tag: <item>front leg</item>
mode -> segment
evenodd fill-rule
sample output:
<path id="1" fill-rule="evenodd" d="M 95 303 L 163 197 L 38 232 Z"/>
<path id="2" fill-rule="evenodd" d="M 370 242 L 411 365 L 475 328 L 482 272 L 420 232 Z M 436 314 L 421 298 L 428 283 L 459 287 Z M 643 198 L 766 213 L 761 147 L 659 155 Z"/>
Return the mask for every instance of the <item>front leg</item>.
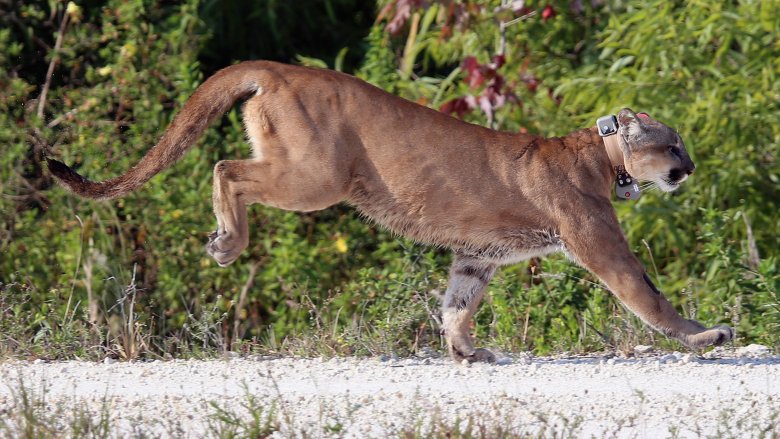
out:
<path id="1" fill-rule="evenodd" d="M 450 270 L 450 276 L 442 308 L 442 324 L 444 333 L 449 349 L 450 354 L 454 361 L 459 362 L 465 360 L 469 362 L 495 362 L 495 357 L 488 349 L 474 349 L 469 333 L 469 325 L 473 316 L 496 269 L 496 265 L 480 259 L 456 254 Z"/>
<path id="2" fill-rule="evenodd" d="M 622 303 L 649 325 L 666 336 L 674 338 L 691 348 L 698 348 L 726 343 L 734 338 L 734 330 L 726 325 L 707 328 L 695 321 L 683 318 L 652 283 L 638 259 L 630 250 L 613 212 L 612 215 L 592 216 L 585 221 L 572 221 L 562 227 L 561 236 L 567 250 L 576 261 L 600 278 Z"/>

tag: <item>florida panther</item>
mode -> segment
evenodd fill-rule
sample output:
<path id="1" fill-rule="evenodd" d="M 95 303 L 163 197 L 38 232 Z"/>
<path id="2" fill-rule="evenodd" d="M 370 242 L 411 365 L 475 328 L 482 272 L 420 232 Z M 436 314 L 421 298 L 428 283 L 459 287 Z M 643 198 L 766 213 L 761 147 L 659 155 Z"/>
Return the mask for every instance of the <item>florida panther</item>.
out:
<path id="1" fill-rule="evenodd" d="M 709 328 L 680 316 L 651 282 L 639 260 L 631 253 L 610 201 L 617 171 L 656 183 L 663 191 L 673 191 L 695 168 L 678 133 L 658 121 L 625 108 L 619 112 L 612 150 L 606 147 L 596 128 L 578 130 L 558 139 L 496 131 L 467 123 L 392 95 L 354 77 L 337 72 L 254 60 L 225 68 L 206 80 L 192 95 L 159 140 L 135 166 L 120 176 L 101 182 L 90 182 L 62 163 L 49 159 L 49 168 L 64 186 L 85 198 L 108 199 L 128 194 L 174 163 L 196 142 L 208 125 L 244 98 L 243 121 L 253 152 L 252 159 L 219 161 L 214 168 L 213 203 L 218 226 L 205 248 L 222 267 L 235 261 L 248 244 L 247 205 L 257 203 L 295 211 L 315 211 L 345 201 L 374 221 L 405 237 L 452 249 L 454 257 L 442 306 L 443 328 L 452 358 L 458 361 L 494 361 L 493 353 L 473 346 L 467 326 L 498 266 L 561 250 L 601 279 L 623 304 L 653 328 L 693 348 L 722 343 L 733 339 L 734 331 L 725 325 Z"/>

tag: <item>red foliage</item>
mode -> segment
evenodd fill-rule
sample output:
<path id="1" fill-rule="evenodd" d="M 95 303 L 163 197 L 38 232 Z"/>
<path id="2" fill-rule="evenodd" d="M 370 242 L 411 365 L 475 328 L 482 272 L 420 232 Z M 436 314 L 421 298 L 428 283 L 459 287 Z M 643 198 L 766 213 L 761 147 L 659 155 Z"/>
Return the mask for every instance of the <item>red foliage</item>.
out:
<path id="1" fill-rule="evenodd" d="M 535 92 L 539 86 L 540 82 L 533 74 L 527 72 L 522 74 L 520 78 L 526 85 L 527 89 L 531 92 Z"/>
<path id="2" fill-rule="evenodd" d="M 544 22 L 548 21 L 549 19 L 554 18 L 557 14 L 555 10 L 552 6 L 548 4 L 543 10 L 541 15 Z"/>
<path id="3" fill-rule="evenodd" d="M 478 16 L 484 7 L 467 0 L 462 1 L 444 0 L 391 0 L 379 13 L 376 20 L 377 24 L 385 19 L 389 20 L 384 30 L 395 36 L 399 35 L 414 11 L 427 8 L 432 4 L 437 3 L 444 6 L 444 20 L 440 23 L 441 29 L 440 38 L 445 39 L 451 37 L 455 29 L 462 30 L 468 27 L 472 17 Z"/>
<path id="4" fill-rule="evenodd" d="M 478 88 L 487 80 L 491 80 L 499 77 L 503 84 L 503 79 L 497 72 L 498 69 L 505 64 L 505 56 L 501 54 L 494 56 L 491 63 L 487 64 L 479 64 L 475 57 L 469 56 L 463 60 L 462 67 L 466 72 L 466 81 L 469 85 L 470 88 Z"/>
<path id="5" fill-rule="evenodd" d="M 446 114 L 456 113 L 458 117 L 462 119 L 464 115 L 470 113 L 476 105 L 474 96 L 469 95 L 468 96 L 456 98 L 449 101 L 445 103 L 440 107 L 440 111 Z"/>
<path id="6" fill-rule="evenodd" d="M 440 1 L 447 4 L 446 14 L 444 21 L 441 25 L 441 30 L 440 39 L 446 39 L 451 37 L 454 29 L 461 30 L 467 28 L 471 20 L 472 16 L 478 16 L 482 9 L 482 6 L 465 1 L 463 3 L 451 1 Z"/>
<path id="7" fill-rule="evenodd" d="M 424 6 L 427 3 L 423 0 L 394 0 L 387 4 L 380 12 L 377 17 L 377 22 L 381 21 L 385 18 L 392 16 L 385 28 L 386 31 L 393 35 L 399 34 L 411 15 L 412 11 Z"/>
<path id="8" fill-rule="evenodd" d="M 488 118 L 488 122 L 492 123 L 495 110 L 510 102 L 519 103 L 518 99 L 507 85 L 504 78 L 497 70 L 505 64 L 506 58 L 502 53 L 493 57 L 490 63 L 480 64 L 474 56 L 465 57 L 461 66 L 466 73 L 465 81 L 471 89 L 479 89 L 486 84 L 481 93 L 475 96 L 471 94 L 453 99 L 440 106 L 440 111 L 449 114 L 456 113 L 460 119 L 478 106 Z"/>

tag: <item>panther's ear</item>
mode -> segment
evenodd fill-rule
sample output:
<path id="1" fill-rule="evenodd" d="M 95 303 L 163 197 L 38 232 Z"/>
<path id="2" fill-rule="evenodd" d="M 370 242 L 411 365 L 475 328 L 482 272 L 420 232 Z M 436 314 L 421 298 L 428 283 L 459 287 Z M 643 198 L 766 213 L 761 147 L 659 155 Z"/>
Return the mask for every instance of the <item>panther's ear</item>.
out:
<path id="1" fill-rule="evenodd" d="M 632 124 L 636 124 L 638 125 L 642 123 L 639 120 L 639 116 L 630 109 L 628 108 L 623 108 L 618 114 L 617 116 L 620 127 L 631 127 Z"/>

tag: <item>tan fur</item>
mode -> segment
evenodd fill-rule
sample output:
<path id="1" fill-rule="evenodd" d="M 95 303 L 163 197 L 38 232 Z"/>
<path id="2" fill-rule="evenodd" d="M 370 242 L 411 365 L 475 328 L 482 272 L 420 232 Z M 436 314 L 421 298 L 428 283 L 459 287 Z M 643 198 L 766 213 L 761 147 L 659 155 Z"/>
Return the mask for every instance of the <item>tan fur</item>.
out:
<path id="1" fill-rule="evenodd" d="M 644 268 L 629 249 L 610 202 L 614 176 L 601 140 L 594 129 L 580 130 L 559 139 L 495 131 L 463 122 L 389 94 L 358 79 L 336 72 L 257 61 L 229 67 L 212 76 L 194 93 L 156 146 L 133 168 L 121 176 L 101 183 L 87 181 L 63 164 L 50 159 L 50 169 L 66 187 L 83 196 L 101 199 L 118 197 L 140 186 L 183 155 L 207 126 L 240 99 L 248 97 L 243 110 L 245 127 L 255 153 L 252 159 L 220 161 L 215 167 L 213 201 L 218 226 L 206 248 L 221 266 L 232 263 L 248 245 L 247 204 L 259 203 L 295 211 L 314 211 L 344 201 L 353 205 L 366 217 L 398 233 L 424 243 L 448 247 L 456 253 L 443 306 L 443 327 L 454 360 L 490 361 L 494 358 L 487 350 L 473 349 L 467 326 L 496 267 L 561 249 L 600 278 L 619 299 L 652 327 L 694 348 L 731 340 L 734 331 L 727 327 L 703 328 L 700 324 L 683 319 L 646 279 Z M 628 109 L 621 111 L 620 144 L 626 157 L 626 168 L 637 177 L 655 181 L 665 190 L 672 190 L 694 169 L 678 135 L 652 118 L 641 121 Z"/>

